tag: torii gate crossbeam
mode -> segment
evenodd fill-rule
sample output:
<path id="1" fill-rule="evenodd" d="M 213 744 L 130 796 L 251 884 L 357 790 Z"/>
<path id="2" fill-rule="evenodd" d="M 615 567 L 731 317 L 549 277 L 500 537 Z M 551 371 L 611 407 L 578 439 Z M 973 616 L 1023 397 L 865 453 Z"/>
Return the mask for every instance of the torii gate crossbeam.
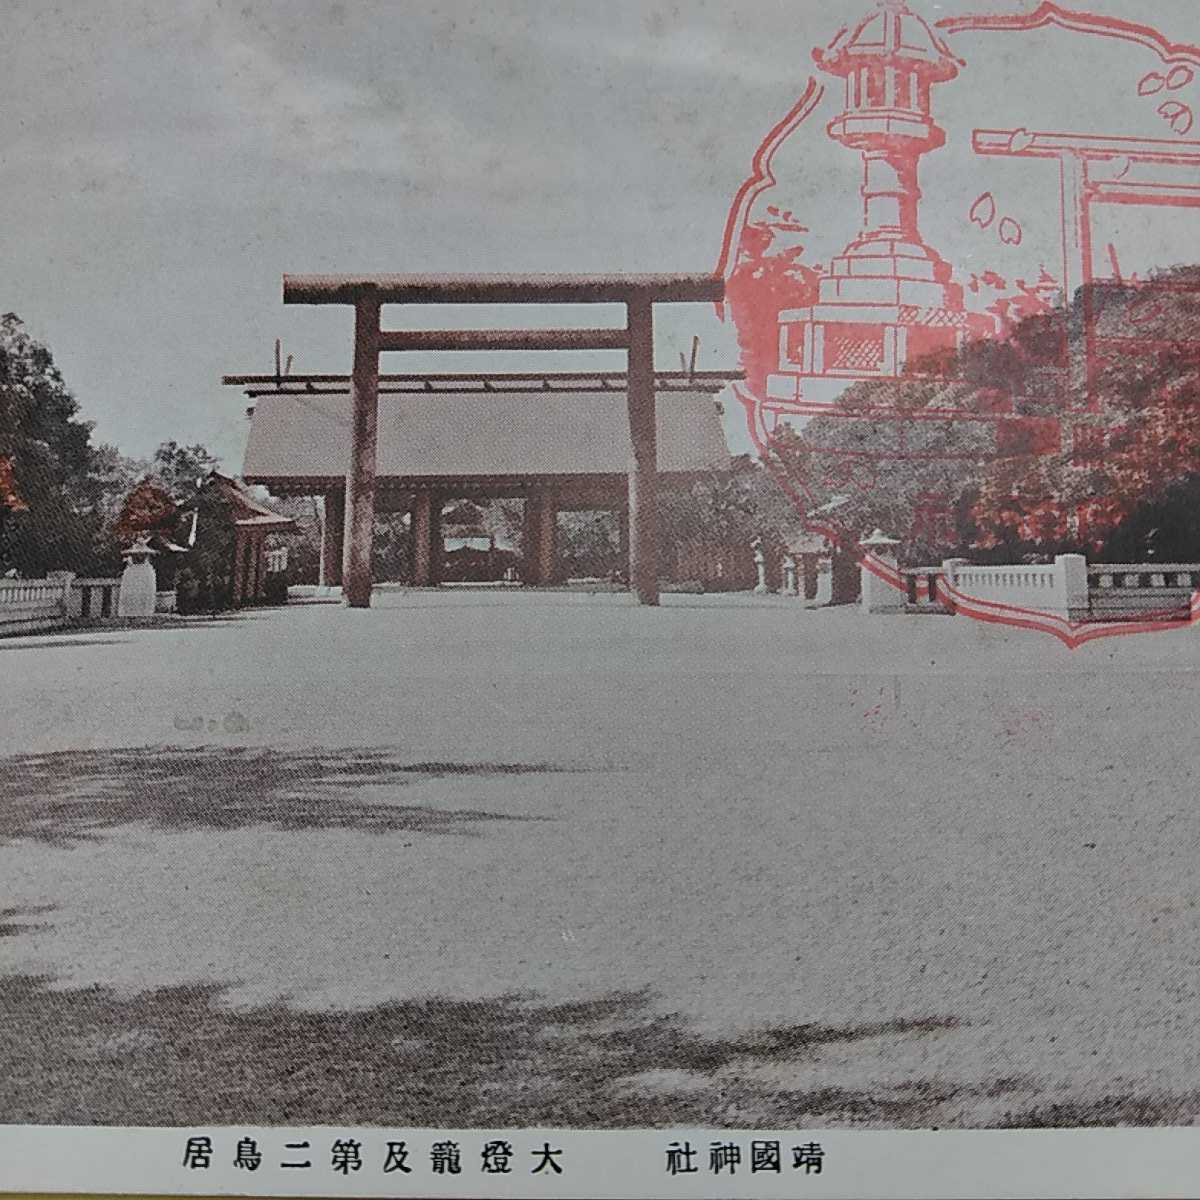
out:
<path id="1" fill-rule="evenodd" d="M 975 129 L 972 146 L 978 155 L 1057 160 L 1060 170 L 1063 235 L 1063 286 L 1068 303 L 1077 287 L 1093 282 L 1091 205 L 1102 204 L 1200 207 L 1200 142 L 1192 141 L 1011 130 Z"/>
<path id="2" fill-rule="evenodd" d="M 373 538 L 380 353 L 387 351 L 621 349 L 627 353 L 627 395 L 631 453 L 629 475 L 631 582 L 640 604 L 655 605 L 659 601 L 656 504 L 657 488 L 657 436 L 652 306 L 657 303 L 719 303 L 724 297 L 724 279 L 710 275 L 637 274 L 633 275 L 467 275 L 283 276 L 284 304 L 347 304 L 356 308 L 352 381 L 351 455 L 346 482 L 346 532 L 343 565 L 343 594 L 350 607 L 370 607 L 372 585 L 371 562 Z M 379 324 L 382 304 L 441 304 L 550 304 L 621 303 L 627 311 L 625 328 L 502 330 L 384 331 Z"/>

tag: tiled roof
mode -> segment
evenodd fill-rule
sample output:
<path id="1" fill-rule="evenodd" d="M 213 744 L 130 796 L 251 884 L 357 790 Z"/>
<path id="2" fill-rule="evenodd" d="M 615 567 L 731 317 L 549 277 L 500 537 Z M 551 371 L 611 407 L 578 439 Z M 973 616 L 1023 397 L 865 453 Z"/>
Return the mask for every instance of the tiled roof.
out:
<path id="1" fill-rule="evenodd" d="M 618 391 L 532 394 L 388 393 L 379 397 L 378 476 L 404 479 L 623 474 L 628 470 L 630 455 L 625 393 Z M 253 412 L 243 474 L 246 479 L 270 484 L 272 480 L 332 479 L 344 476 L 350 455 L 349 396 L 290 395 L 260 397 Z M 716 402 L 709 393 L 673 392 L 658 395 L 658 465 L 663 472 L 687 472 L 729 467 L 729 455 Z"/>
<path id="2" fill-rule="evenodd" d="M 213 470 L 209 476 L 208 486 L 218 489 L 233 506 L 235 514 L 234 523 L 240 527 L 264 528 L 278 532 L 293 531 L 296 527 L 295 521 L 277 512 L 255 497 L 251 491 L 241 482 Z"/>

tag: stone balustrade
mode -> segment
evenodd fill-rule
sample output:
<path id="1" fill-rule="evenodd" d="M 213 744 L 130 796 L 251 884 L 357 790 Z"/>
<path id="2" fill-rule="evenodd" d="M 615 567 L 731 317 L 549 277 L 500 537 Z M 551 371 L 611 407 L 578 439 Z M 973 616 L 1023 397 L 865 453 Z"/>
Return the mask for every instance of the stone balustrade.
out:
<path id="1" fill-rule="evenodd" d="M 907 610 L 921 612 L 927 611 L 946 612 L 950 611 L 945 602 L 944 592 L 939 590 L 939 582 L 943 576 L 943 570 L 941 566 L 906 568 L 901 573 L 904 578 Z"/>
<path id="2" fill-rule="evenodd" d="M 950 586 L 949 592 L 956 607 L 968 602 L 981 605 L 994 612 L 1012 609 L 1051 615 L 1074 621 L 1086 619 L 1090 612 L 1086 561 L 1082 555 L 1057 555 L 1052 563 L 978 566 L 957 560 L 946 564 L 946 580 Z"/>
<path id="3" fill-rule="evenodd" d="M 69 572 L 54 572 L 45 579 L 28 580 L 14 579 L 0 579 L 0 636 L 46 632 L 84 622 L 110 619 L 116 617 L 120 583 L 118 578 L 78 578 Z"/>
<path id="4" fill-rule="evenodd" d="M 1099 619 L 1145 619 L 1160 616 L 1167 619 L 1188 615 L 1192 594 L 1200 585 L 1200 564 L 1158 563 L 1126 564 L 1091 564 L 1087 571 L 1092 615 Z"/>
<path id="5" fill-rule="evenodd" d="M 61 627 L 69 622 L 72 599 L 71 595 L 73 576 L 67 575 L 40 580 L 0 580 L 0 635 L 41 632 Z"/>
<path id="6" fill-rule="evenodd" d="M 120 579 L 110 578 L 77 578 L 72 581 L 69 617 L 83 620 L 108 618 L 116 615 L 120 583 Z"/>
<path id="7" fill-rule="evenodd" d="M 1200 563 L 1144 563 L 1088 564 L 1081 555 L 1061 555 L 1050 563 L 979 566 L 960 559 L 948 560 L 939 566 L 907 568 L 900 573 L 906 589 L 906 611 L 922 613 L 931 612 L 975 611 L 979 615 L 1001 615 L 1008 609 L 1056 616 L 1072 622 L 1157 619 L 1170 620 L 1188 617 L 1193 596 L 1200 587 Z"/>

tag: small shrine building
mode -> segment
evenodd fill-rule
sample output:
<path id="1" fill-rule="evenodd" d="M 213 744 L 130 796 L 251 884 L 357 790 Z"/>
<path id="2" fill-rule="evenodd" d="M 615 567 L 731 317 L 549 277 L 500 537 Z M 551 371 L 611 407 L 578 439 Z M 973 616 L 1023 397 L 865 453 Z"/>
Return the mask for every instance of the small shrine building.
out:
<path id="1" fill-rule="evenodd" d="M 278 513 L 254 495 L 251 489 L 237 480 L 213 471 L 209 475 L 202 488 L 226 503 L 234 528 L 232 576 L 230 602 L 234 609 L 261 602 L 266 598 L 267 577 L 270 572 L 272 552 L 267 545 L 269 535 L 295 532 L 295 520 Z"/>

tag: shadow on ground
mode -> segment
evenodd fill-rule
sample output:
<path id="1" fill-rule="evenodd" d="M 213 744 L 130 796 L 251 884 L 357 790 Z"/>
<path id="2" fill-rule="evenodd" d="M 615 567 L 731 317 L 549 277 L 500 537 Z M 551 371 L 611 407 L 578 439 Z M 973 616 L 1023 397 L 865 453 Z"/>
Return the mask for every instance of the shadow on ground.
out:
<path id="1" fill-rule="evenodd" d="M 1108 1095 L 1081 1103 L 1037 1104 L 1038 1081 L 1006 1076 L 966 1088 L 934 1077 L 874 1087 L 803 1086 L 822 1048 L 874 1041 L 864 1052 L 875 1062 L 905 1041 L 950 1035 L 959 1023 L 952 1017 L 901 1018 L 872 1024 L 775 1026 L 724 1039 L 703 1035 L 677 1015 L 659 1015 L 646 991 L 618 992 L 581 1003 L 545 1004 L 520 995 L 473 1001 L 438 998 L 393 1002 L 365 1010 L 302 1012 L 279 1003 L 248 1009 L 228 1009 L 217 986 L 164 988 L 124 997 L 101 987 L 57 991 L 43 978 L 15 975 L 0 980 L 0 1113 L 8 1123 L 195 1125 L 208 1124 L 354 1124 L 429 1127 L 653 1127 L 802 1128 L 854 1126 L 909 1128 L 979 1125 L 973 1113 L 983 1111 L 992 1127 L 1178 1125 L 1197 1111 L 1198 1096 Z M 783 1083 L 763 1084 L 763 1070 Z"/>
<path id="2" fill-rule="evenodd" d="M 46 641 L 30 641 L 23 638 L 6 638 L 0 641 L 0 651 L 57 649 L 62 648 L 85 648 L 118 645 L 128 642 L 129 638 L 85 638 L 81 636 L 73 636 Z M 94 630 L 80 630 L 79 633 L 94 632 Z"/>
<path id="3" fill-rule="evenodd" d="M 840 1088 L 771 1088 L 748 1080 L 743 1073 L 765 1064 L 800 1081 L 821 1046 L 883 1038 L 937 1037 L 956 1021 L 933 1017 L 855 1026 L 800 1025 L 768 1028 L 726 1040 L 702 1035 L 677 1016 L 656 1015 L 645 992 L 620 992 L 582 1003 L 550 1005 L 515 996 L 475 1002 L 435 998 L 385 1004 L 368 1010 L 309 1013 L 276 1004 L 243 1011 L 223 1008 L 217 987 L 159 989 L 125 999 L 103 988 L 54 991 L 44 979 L 22 976 L 0 980 L 0 1110 L 9 1122 L 88 1124 L 353 1124 L 478 1127 L 555 1126 L 596 1127 L 698 1125 L 801 1127 L 819 1124 L 913 1126 L 930 1123 L 960 1091 L 926 1080 L 875 1095 Z M 1022 1081 L 998 1080 L 989 1093 L 1021 1088 Z"/>
<path id="4" fill-rule="evenodd" d="M 39 906 L 11 907 L 0 909 L 0 938 L 15 936 L 48 928 L 44 922 L 30 922 L 19 919 L 31 916 L 38 916 L 53 911 L 56 905 L 41 905 Z"/>
<path id="5" fill-rule="evenodd" d="M 54 640 L 43 640 L 47 633 L 19 634 L 0 637 L 0 651 L 55 649 L 125 644 L 131 641 L 130 637 L 95 637 L 97 633 L 129 633 L 166 630 L 171 631 L 224 627 L 233 624 L 265 619 L 260 610 L 241 610 L 235 613 L 202 614 L 184 617 L 173 614 L 159 614 L 152 618 L 122 618 L 83 620 L 68 627 L 56 630 Z"/>
<path id="6" fill-rule="evenodd" d="M 385 751 L 341 750 L 306 752 L 217 747 L 148 747 L 133 749 L 69 751 L 0 758 L 0 844 L 27 839 L 63 847 L 93 839 L 119 826 L 143 822 L 162 830 L 214 829 L 226 830 L 263 825 L 285 830 L 348 829 L 370 832 L 466 833 L 481 822 L 546 819 L 471 809 L 444 809 L 426 805 L 403 805 L 384 795 L 370 793 L 371 787 L 400 787 L 424 780 L 448 777 L 488 777 L 569 772 L 573 768 L 544 764 L 503 763 L 401 762 Z"/>

